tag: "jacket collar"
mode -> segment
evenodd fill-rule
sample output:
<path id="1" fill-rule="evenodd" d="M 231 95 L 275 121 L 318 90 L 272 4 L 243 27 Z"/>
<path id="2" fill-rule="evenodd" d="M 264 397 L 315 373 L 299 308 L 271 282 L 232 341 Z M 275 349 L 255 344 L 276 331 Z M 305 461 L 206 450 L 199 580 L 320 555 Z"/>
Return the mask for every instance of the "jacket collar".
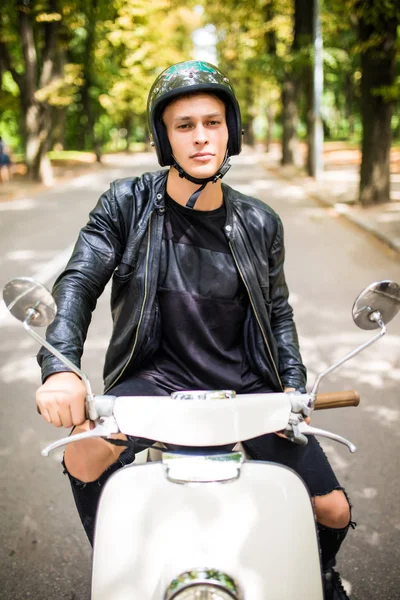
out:
<path id="1" fill-rule="evenodd" d="M 166 186 L 169 169 L 163 169 L 153 173 L 154 178 L 153 183 L 153 188 L 154 192 L 153 201 L 154 210 L 162 214 L 165 210 Z M 234 236 L 234 225 L 233 202 L 234 199 L 233 194 L 234 190 L 229 186 L 223 183 L 222 184 L 223 196 L 226 209 L 226 218 L 224 227 L 227 238 L 231 240 Z"/>
<path id="2" fill-rule="evenodd" d="M 160 170 L 154 173 L 154 193 L 153 197 L 154 209 L 157 211 L 161 210 L 165 210 L 165 204 L 166 188 L 167 180 L 169 169 L 163 169 L 165 170 Z"/>

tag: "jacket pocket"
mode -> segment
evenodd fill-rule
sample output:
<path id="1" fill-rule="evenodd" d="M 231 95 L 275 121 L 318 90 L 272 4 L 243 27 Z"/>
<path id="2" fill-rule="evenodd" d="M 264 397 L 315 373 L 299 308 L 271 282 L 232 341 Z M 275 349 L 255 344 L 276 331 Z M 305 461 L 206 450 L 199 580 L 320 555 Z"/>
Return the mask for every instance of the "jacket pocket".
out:
<path id="1" fill-rule="evenodd" d="M 131 311 L 135 306 L 138 311 L 140 308 L 140 304 L 137 299 L 141 297 L 140 289 L 134 267 L 124 263 L 120 263 L 114 272 L 112 277 L 111 304 L 113 310 L 120 308 L 124 306 L 126 311 L 126 304 L 131 304 Z"/>
<path id="2" fill-rule="evenodd" d="M 122 283 L 129 279 L 132 274 L 135 268 L 131 265 L 123 263 L 120 263 L 116 269 L 115 270 L 113 275 L 113 279 L 116 283 L 120 282 Z"/>
<path id="3" fill-rule="evenodd" d="M 158 300 L 156 299 L 154 304 L 154 308 L 151 312 L 147 325 L 148 331 L 144 334 L 143 342 L 134 360 L 137 367 L 138 366 L 150 358 L 157 351 L 161 344 L 161 318 Z"/>

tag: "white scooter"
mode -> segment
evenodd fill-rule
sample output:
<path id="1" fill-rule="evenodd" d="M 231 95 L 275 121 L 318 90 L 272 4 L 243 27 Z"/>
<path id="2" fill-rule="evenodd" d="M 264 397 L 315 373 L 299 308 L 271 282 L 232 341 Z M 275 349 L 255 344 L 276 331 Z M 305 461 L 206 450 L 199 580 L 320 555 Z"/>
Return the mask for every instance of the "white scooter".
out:
<path id="1" fill-rule="evenodd" d="M 323 600 L 323 595 L 319 549 L 313 508 L 308 491 L 299 476 L 291 470 L 279 464 L 247 460 L 240 442 L 268 433 L 282 431 L 295 443 L 307 444 L 307 435 L 320 435 L 345 444 L 352 453 L 357 449 L 343 437 L 309 426 L 304 419 L 315 409 L 358 405 L 359 399 L 355 391 L 316 395 L 322 378 L 384 335 L 386 325 L 400 309 L 400 286 L 390 280 L 372 284 L 359 295 L 353 307 L 353 317 L 359 328 L 380 330 L 375 336 L 319 375 L 310 394 L 289 393 L 238 395 L 231 391 L 182 391 L 167 397 L 125 397 L 93 396 L 87 376 L 38 335 L 29 325 L 46 326 L 54 318 L 56 307 L 49 291 L 29 277 L 11 280 L 4 288 L 3 297 L 11 313 L 21 321 L 28 332 L 82 378 L 87 387 L 87 414 L 96 424 L 90 432 L 59 440 L 43 450 L 44 455 L 61 446 L 89 437 L 106 437 L 117 432 L 158 442 L 139 459 L 115 473 L 104 487 L 98 511 L 93 555 L 92 600 L 294 600 Z M 215 446 L 231 446 L 232 451 L 216 452 Z"/>

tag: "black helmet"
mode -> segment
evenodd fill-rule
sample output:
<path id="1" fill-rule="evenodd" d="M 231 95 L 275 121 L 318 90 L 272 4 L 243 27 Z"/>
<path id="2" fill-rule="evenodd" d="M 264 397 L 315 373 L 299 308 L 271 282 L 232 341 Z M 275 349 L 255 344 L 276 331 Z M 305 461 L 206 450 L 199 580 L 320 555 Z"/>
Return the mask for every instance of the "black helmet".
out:
<path id="1" fill-rule="evenodd" d="M 240 109 L 232 86 L 228 78 L 221 70 L 209 63 L 201 61 L 186 61 L 171 66 L 162 72 L 157 78 L 150 91 L 147 106 L 147 114 L 149 130 L 157 153 L 158 160 L 161 166 L 174 165 L 175 161 L 173 157 L 166 130 L 161 118 L 166 105 L 173 99 L 179 96 L 193 92 L 211 92 L 222 99 L 226 107 L 226 118 L 229 136 L 228 141 L 227 156 L 238 155 L 241 151 L 242 135 Z"/>

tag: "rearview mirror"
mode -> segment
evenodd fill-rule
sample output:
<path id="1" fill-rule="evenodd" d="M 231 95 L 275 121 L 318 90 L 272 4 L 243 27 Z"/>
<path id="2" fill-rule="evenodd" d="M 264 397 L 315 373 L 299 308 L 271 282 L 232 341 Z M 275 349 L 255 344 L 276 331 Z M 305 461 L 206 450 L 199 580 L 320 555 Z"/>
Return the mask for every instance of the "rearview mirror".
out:
<path id="1" fill-rule="evenodd" d="M 27 318 L 30 325 L 37 327 L 46 327 L 54 320 L 57 310 L 56 304 L 51 294 L 45 286 L 31 278 L 27 277 L 15 278 L 8 282 L 3 289 L 3 298 L 6 305 L 11 314 L 20 321 L 25 322 Z"/>
<path id="2" fill-rule="evenodd" d="M 382 281 L 373 283 L 363 290 L 359 295 L 355 301 L 352 311 L 354 321 L 358 327 L 367 330 L 380 328 L 379 324 L 373 315 L 379 313 L 380 319 L 385 325 L 393 319 L 400 309 L 400 286 L 393 281 L 389 280 Z"/>

